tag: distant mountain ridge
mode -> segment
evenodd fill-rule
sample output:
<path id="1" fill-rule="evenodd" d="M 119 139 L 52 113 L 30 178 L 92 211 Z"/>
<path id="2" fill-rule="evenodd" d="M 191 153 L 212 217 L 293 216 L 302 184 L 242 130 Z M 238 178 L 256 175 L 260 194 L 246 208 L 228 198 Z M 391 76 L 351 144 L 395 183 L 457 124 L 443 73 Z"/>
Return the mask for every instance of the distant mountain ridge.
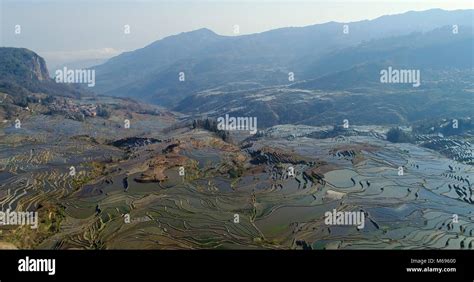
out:
<path id="1" fill-rule="evenodd" d="M 314 71 L 326 57 L 337 51 L 356 46 L 375 40 L 408 35 L 417 32 L 428 32 L 438 28 L 455 25 L 473 27 L 473 10 L 447 11 L 436 9 L 419 12 L 408 12 L 403 14 L 384 16 L 375 19 L 349 23 L 349 34 L 343 34 L 343 23 L 332 22 L 303 27 L 282 28 L 256 34 L 237 36 L 221 36 L 207 29 L 201 29 L 172 36 L 157 41 L 141 49 L 124 53 L 95 68 L 97 74 L 96 91 L 101 94 L 131 97 L 170 107 L 176 106 L 183 99 L 200 91 L 207 89 L 240 83 L 253 84 L 257 87 L 288 84 L 288 72 L 294 72 L 297 80 L 316 78 L 321 74 Z M 185 82 L 179 81 L 178 76 L 180 72 L 185 72 Z M 339 71 L 344 69 L 333 69 Z"/>
<path id="2" fill-rule="evenodd" d="M 309 65 L 302 79 L 290 84 L 244 89 L 227 89 L 231 87 L 218 87 L 198 92 L 185 98 L 174 109 L 197 116 L 201 115 L 217 117 L 227 114 L 234 116 L 256 116 L 260 126 L 265 127 L 281 124 L 294 124 L 317 125 L 339 124 L 345 117 L 355 124 L 408 124 L 425 120 L 453 117 L 461 118 L 474 117 L 474 101 L 471 96 L 474 85 L 474 37 L 472 27 L 460 26 L 458 34 L 452 34 L 452 26 L 446 26 L 427 32 L 418 32 L 400 36 L 379 39 L 334 51 Z M 403 83 L 381 83 L 381 71 L 389 69 L 414 71 L 420 73 L 420 85 L 414 87 L 415 82 Z"/>

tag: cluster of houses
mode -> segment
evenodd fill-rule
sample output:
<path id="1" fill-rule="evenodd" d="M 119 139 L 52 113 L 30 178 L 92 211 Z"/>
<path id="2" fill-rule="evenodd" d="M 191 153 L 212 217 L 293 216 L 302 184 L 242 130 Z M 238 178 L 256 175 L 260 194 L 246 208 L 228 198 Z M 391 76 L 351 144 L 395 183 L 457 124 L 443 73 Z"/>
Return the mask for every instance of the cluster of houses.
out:
<path id="1" fill-rule="evenodd" d="M 93 104 L 78 104 L 71 101 L 71 100 L 66 99 L 64 100 L 56 100 L 51 104 L 50 109 L 54 111 L 73 113 L 80 113 L 84 115 L 86 117 L 93 117 L 97 116 L 97 105 Z"/>

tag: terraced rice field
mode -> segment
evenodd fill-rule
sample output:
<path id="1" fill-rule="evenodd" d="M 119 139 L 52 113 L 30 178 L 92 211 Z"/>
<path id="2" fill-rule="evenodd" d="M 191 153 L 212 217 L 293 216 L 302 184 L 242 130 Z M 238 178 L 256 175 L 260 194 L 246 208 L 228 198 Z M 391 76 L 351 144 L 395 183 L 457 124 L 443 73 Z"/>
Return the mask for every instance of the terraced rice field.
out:
<path id="1" fill-rule="evenodd" d="M 39 211 L 42 228 L 31 230 L 7 228 L 0 235 L 0 241 L 20 248 L 87 249 L 289 249 L 300 248 L 325 249 L 450 249 L 472 249 L 474 238 L 472 181 L 474 177 L 474 166 L 456 161 L 427 148 L 411 144 L 391 144 L 374 135 L 345 138 L 314 139 L 305 137 L 284 138 L 275 133 L 278 129 L 272 128 L 273 135 L 233 144 L 226 143 L 204 130 L 184 128 L 168 131 L 162 131 L 173 122 L 160 119 L 134 122 L 129 131 L 122 129 L 118 122 L 111 121 L 109 126 L 98 120 L 79 122 L 41 115 L 31 117 L 20 131 L 5 126 L 1 132 L 0 151 L 0 202 L 2 209 Z M 324 221 L 324 213 L 334 209 L 341 211 L 362 211 L 365 215 L 365 228 L 359 229 L 355 226 L 327 226 Z M 138 136 L 160 140 L 155 142 L 142 142 L 130 147 L 111 146 L 111 141 Z M 71 166 L 77 172 L 71 176 Z M 398 174 L 401 166 L 404 174 Z"/>

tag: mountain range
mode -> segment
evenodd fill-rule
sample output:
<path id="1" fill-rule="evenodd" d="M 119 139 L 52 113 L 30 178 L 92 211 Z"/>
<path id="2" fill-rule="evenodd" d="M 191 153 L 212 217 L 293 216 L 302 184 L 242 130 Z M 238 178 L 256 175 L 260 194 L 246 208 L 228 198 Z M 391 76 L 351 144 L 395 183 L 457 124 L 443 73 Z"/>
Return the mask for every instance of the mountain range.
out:
<path id="1" fill-rule="evenodd" d="M 193 116 L 216 117 L 226 115 L 258 117 L 259 126 L 265 127 L 285 123 L 314 125 L 337 124 L 346 117 L 356 124 L 408 124 L 425 120 L 457 116 L 461 118 L 474 116 L 472 94 L 474 87 L 473 51 L 474 47 L 473 24 L 474 10 L 449 11 L 430 10 L 381 17 L 374 20 L 348 23 L 349 33 L 344 35 L 344 24 L 332 22 L 305 27 L 277 29 L 257 34 L 238 36 L 220 36 L 208 29 L 182 33 L 159 40 L 139 50 L 124 53 L 96 67 L 96 85 L 92 89 L 96 94 L 124 97 L 162 106 Z M 60 84 L 51 79 L 44 60 L 33 51 L 15 48 L 0 48 L 0 92 L 11 94 L 17 104 L 26 105 L 25 98 L 32 93 L 77 97 L 89 91 L 77 85 Z M 416 70 L 421 72 L 421 85 L 415 88 L 410 84 L 380 84 L 380 71 L 388 68 Z M 180 71 L 184 73 L 184 81 L 180 81 Z M 294 80 L 289 80 L 289 73 L 294 74 Z"/>
<path id="2" fill-rule="evenodd" d="M 383 16 L 376 19 L 347 23 L 332 22 L 303 27 L 295 27 L 283 28 L 255 34 L 238 36 L 221 36 L 208 29 L 201 29 L 172 36 L 156 41 L 141 49 L 121 54 L 96 67 L 97 79 L 95 91 L 101 94 L 130 97 L 173 108 L 178 106 L 184 99 L 201 91 L 217 88 L 229 90 L 256 89 L 262 87 L 300 83 L 298 86 L 314 88 L 310 83 L 320 80 L 325 76 L 349 70 L 361 64 L 387 62 L 404 66 L 448 68 L 472 68 L 473 10 L 446 11 L 438 9 L 419 12 L 408 12 L 403 14 Z M 179 81 L 179 72 L 185 73 L 185 81 Z M 287 80 L 291 71 L 294 75 L 294 81 Z M 453 33 L 453 25 L 457 25 L 458 33 Z M 344 25 L 348 26 L 348 34 L 344 33 Z M 354 76 L 355 81 L 365 81 Z M 350 77 L 355 73 L 346 72 Z"/>

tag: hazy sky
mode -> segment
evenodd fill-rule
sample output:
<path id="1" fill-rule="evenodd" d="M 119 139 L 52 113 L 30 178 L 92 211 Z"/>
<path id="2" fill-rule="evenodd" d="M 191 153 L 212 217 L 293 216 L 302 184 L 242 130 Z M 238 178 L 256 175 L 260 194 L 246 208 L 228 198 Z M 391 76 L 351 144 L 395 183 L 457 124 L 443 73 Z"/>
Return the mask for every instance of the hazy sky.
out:
<path id="1" fill-rule="evenodd" d="M 122 52 L 140 48 L 166 36 L 205 27 L 221 35 L 234 35 L 234 26 L 239 25 L 240 34 L 246 34 L 260 32 L 281 27 L 296 26 L 303 26 L 331 21 L 348 22 L 376 18 L 383 15 L 401 13 L 412 10 L 425 10 L 435 8 L 441 8 L 447 10 L 474 9 L 473 0 L 451 1 L 412 1 L 408 0 L 376 1 L 362 1 L 356 0 L 334 1 L 289 1 L 254 0 L 238 1 L 222 0 L 218 1 L 202 0 L 183 1 L 79 0 L 0 0 L 1 21 L 0 45 L 29 48 L 46 58 L 49 66 L 80 60 L 108 58 Z M 15 34 L 15 25 L 21 25 L 21 34 Z M 124 25 L 130 25 L 130 34 L 124 34 Z"/>

